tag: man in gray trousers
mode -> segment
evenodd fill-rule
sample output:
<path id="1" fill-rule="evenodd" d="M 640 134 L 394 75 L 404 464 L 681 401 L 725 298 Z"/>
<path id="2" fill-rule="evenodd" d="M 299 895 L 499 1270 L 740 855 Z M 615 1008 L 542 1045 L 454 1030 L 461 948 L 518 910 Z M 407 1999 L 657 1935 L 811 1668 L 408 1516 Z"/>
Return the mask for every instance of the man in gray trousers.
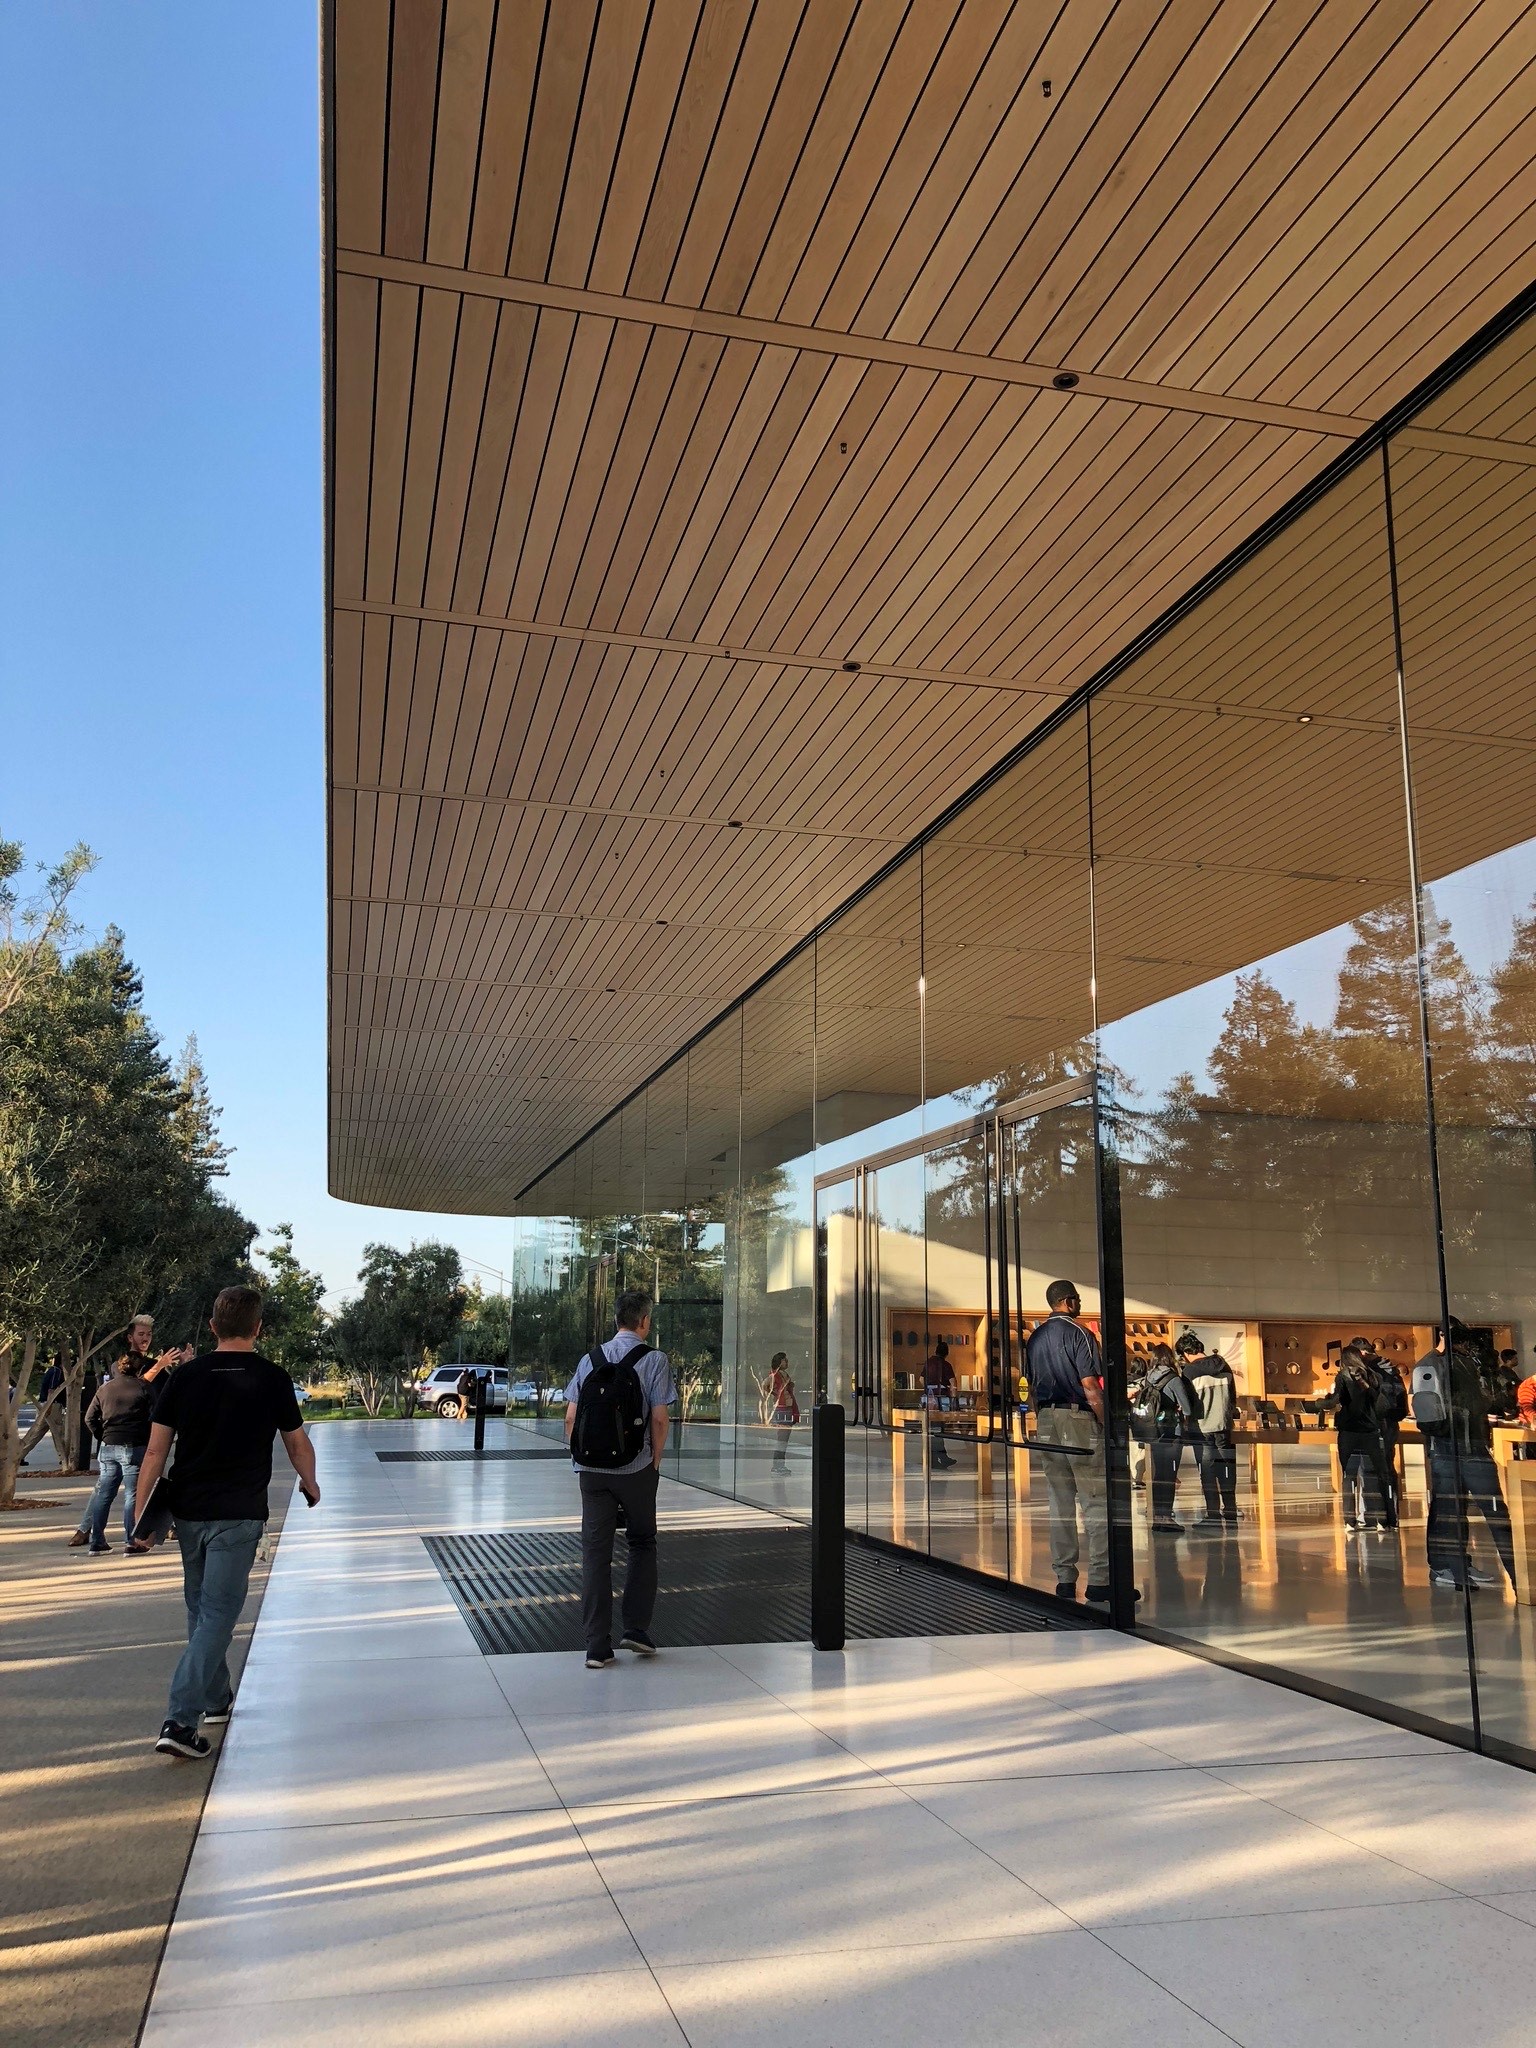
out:
<path id="1" fill-rule="evenodd" d="M 615 1535 L 622 1514 L 630 1554 L 622 1600 L 623 1628 L 620 1646 L 644 1657 L 657 1652 L 649 1631 L 657 1594 L 656 1505 L 660 1466 L 676 1392 L 667 1354 L 648 1348 L 653 1302 L 644 1290 L 626 1290 L 617 1297 L 615 1335 L 600 1348 L 600 1355 L 614 1365 L 639 1350 L 634 1367 L 649 1406 L 649 1437 L 636 1457 L 617 1469 L 584 1467 L 574 1459 L 582 1500 L 582 1605 L 587 1669 L 605 1669 L 616 1663 L 612 1640 L 612 1563 Z M 575 1426 L 580 1389 L 593 1368 L 593 1353 L 583 1357 L 565 1391 L 567 1442 Z"/>

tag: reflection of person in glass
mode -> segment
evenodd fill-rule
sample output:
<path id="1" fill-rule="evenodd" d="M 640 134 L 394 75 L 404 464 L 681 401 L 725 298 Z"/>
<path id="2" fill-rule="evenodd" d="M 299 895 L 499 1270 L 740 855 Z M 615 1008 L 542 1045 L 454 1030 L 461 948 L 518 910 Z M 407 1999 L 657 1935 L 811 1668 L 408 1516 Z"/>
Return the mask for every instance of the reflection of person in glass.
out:
<path id="1" fill-rule="evenodd" d="M 1196 1432 L 1197 1414 L 1194 1396 L 1184 1377 L 1183 1355 L 1163 1341 L 1151 1346 L 1145 1385 L 1146 1406 L 1149 1412 L 1151 1479 L 1151 1529 L 1156 1533 L 1181 1534 L 1184 1526 L 1175 1519 L 1174 1504 L 1177 1479 L 1184 1440 Z"/>
<path id="2" fill-rule="evenodd" d="M 931 1463 L 942 1470 L 952 1467 L 958 1462 L 948 1454 L 940 1415 L 953 1407 L 956 1379 L 949 1361 L 947 1341 L 940 1336 L 923 1366 L 924 1405 L 928 1415 Z"/>
<path id="3" fill-rule="evenodd" d="M 1395 1479 L 1387 1458 L 1378 1409 L 1382 1382 L 1363 1352 L 1353 1342 L 1343 1347 L 1333 1389 L 1338 1454 L 1347 1528 L 1360 1532 L 1369 1526 L 1367 1479 L 1375 1496 L 1375 1522 L 1381 1530 L 1395 1530 L 1398 1525 Z M 1354 1497 L 1357 1485 L 1359 1492 L 1358 1507 Z"/>
<path id="4" fill-rule="evenodd" d="M 1469 1555 L 1468 1503 L 1475 1503 L 1484 1517 L 1511 1585 L 1515 1578 L 1510 1521 L 1492 1454 L 1492 1436 L 1478 1354 L 1464 1325 L 1452 1319 L 1449 1371 L 1444 1336 L 1437 1329 L 1434 1351 L 1419 1361 L 1415 1376 L 1427 1364 L 1437 1367 L 1448 1420 L 1419 1422 L 1426 1444 L 1430 1500 L 1426 1536 L 1431 1583 L 1443 1590 L 1497 1586 L 1498 1581 L 1472 1568 Z"/>
<path id="5" fill-rule="evenodd" d="M 1178 1339 L 1176 1347 L 1195 1411 L 1192 1434 L 1204 1500 L 1204 1513 L 1197 1525 L 1208 1530 L 1235 1526 L 1240 1518 L 1236 1500 L 1236 1450 L 1232 1430 L 1237 1411 L 1237 1392 L 1232 1369 L 1220 1352 L 1207 1352 L 1198 1333 L 1187 1331 Z"/>
<path id="6" fill-rule="evenodd" d="M 1387 1468 L 1394 1488 L 1395 1502 L 1401 1502 L 1404 1486 L 1404 1464 L 1401 1451 L 1400 1426 L 1409 1413 L 1408 1393 L 1401 1373 L 1393 1363 L 1384 1357 L 1369 1337 L 1357 1336 L 1351 1339 L 1351 1347 L 1364 1358 L 1376 1380 L 1375 1409 Z"/>
<path id="7" fill-rule="evenodd" d="M 787 1452 L 793 1427 L 799 1422 L 800 1412 L 794 1383 L 789 1371 L 787 1355 L 781 1351 L 772 1357 L 769 1377 L 763 1392 L 763 1406 L 765 1417 L 776 1430 L 775 1447 L 770 1470 L 788 1473 Z"/>
<path id="8" fill-rule="evenodd" d="M 1057 1279 L 1047 1289 L 1048 1318 L 1031 1333 L 1026 1345 L 1026 1373 L 1036 1417 L 1036 1443 L 1057 1448 L 1044 1453 L 1050 1517 L 1050 1546 L 1058 1596 L 1075 1600 L 1079 1557 L 1078 1511 L 1081 1506 L 1089 1559 L 1086 1599 L 1096 1602 L 1109 1601 L 1109 1546 L 1103 1434 L 1103 1361 L 1097 1341 L 1075 1320 L 1081 1313 L 1081 1299 L 1073 1282 Z"/>

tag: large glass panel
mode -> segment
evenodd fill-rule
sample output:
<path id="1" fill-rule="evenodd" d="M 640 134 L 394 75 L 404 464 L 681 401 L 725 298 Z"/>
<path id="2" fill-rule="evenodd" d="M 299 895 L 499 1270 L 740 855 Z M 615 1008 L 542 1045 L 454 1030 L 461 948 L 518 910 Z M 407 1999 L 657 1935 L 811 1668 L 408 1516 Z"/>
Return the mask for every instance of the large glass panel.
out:
<path id="1" fill-rule="evenodd" d="M 1065 1114 L 965 1130 L 929 1154 L 927 1202 L 928 1304 L 932 1339 L 926 1399 L 948 1404 L 930 1469 L 929 1540 L 935 1553 L 1051 1590 L 1049 1470 L 1088 1472 L 1082 1458 L 1044 1448 L 1035 1412 L 1020 1401 L 1024 1343 L 1048 1313 L 1045 1294 L 1051 1278 L 1073 1278 L 1096 1342 L 1099 1307 L 1091 1115 L 1079 1104 L 1070 1135 L 1061 1124 Z M 1084 717 L 1078 713 L 1049 735 L 925 848 L 923 863 L 925 1125 L 930 1134 L 1078 1080 L 1086 1092 L 1093 1070 L 1091 890 L 1087 748 Z M 1094 1518 L 1102 1535 L 1104 1439 L 1094 1439 Z M 1056 1488 L 1059 1534 L 1075 1488 Z"/>
<path id="2" fill-rule="evenodd" d="M 910 859 L 819 936 L 815 949 L 815 1131 L 817 1172 L 823 1175 L 919 1135 L 922 1119 L 922 938 L 919 863 Z M 893 1459 L 899 1455 L 884 1381 L 877 1309 L 869 1292 L 879 1248 L 861 1228 L 858 1245 L 861 1285 L 856 1397 L 846 1416 L 849 1521 L 889 1536 L 893 1511 Z M 921 1231 L 921 1196 L 914 1211 L 909 1206 L 902 1220 Z"/>
<path id="3" fill-rule="evenodd" d="M 862 1425 L 863 1378 L 860 1366 L 863 1315 L 860 1199 L 863 1176 L 850 1173 L 815 1190 L 816 1246 L 816 1396 L 843 1408 L 845 1416 L 845 1521 L 850 1528 L 868 1530 L 868 1431 Z"/>
<path id="4" fill-rule="evenodd" d="M 689 1051 L 686 1062 L 687 1132 L 684 1225 L 691 1340 L 698 1359 L 695 1387 L 674 1443 L 669 1470 L 727 1493 L 736 1491 L 737 1430 L 739 1421 L 737 1324 L 738 1266 L 737 1201 L 738 1197 L 742 1018 L 736 1009 Z"/>
<path id="5" fill-rule="evenodd" d="M 1448 1583 L 1437 1597 L 1447 1609 L 1471 1601 L 1481 1725 L 1486 1738 L 1536 1752 L 1536 1428 L 1522 1416 L 1521 1389 L 1536 1369 L 1536 698 L 1531 673 L 1536 631 L 1536 466 L 1417 446 L 1412 428 L 1391 449 L 1391 478 L 1420 879 L 1424 983 L 1433 1058 L 1433 1093 L 1447 1291 L 1453 1318 L 1448 1385 L 1455 1413 L 1449 1429 L 1430 1431 L 1431 1561 Z M 1527 325 L 1442 396 L 1422 423 L 1530 447 L 1536 422 L 1536 333 Z"/>
<path id="6" fill-rule="evenodd" d="M 1439 1297 L 1384 507 L 1379 466 L 1364 465 L 1290 527 L 1095 701 L 1091 709 L 1097 977 L 1106 1128 L 1120 1155 L 1128 1364 L 1147 1394 L 1135 1535 L 1146 1622 L 1447 1723 L 1467 1724 L 1470 1696 L 1460 1610 L 1430 1586 L 1422 1542 L 1425 1503 L 1422 1450 L 1407 1426 L 1395 1447 L 1377 1401 L 1429 1345 Z"/>
<path id="7" fill-rule="evenodd" d="M 742 1497 L 802 1518 L 810 1513 L 810 1418 L 814 1392 L 812 1353 L 814 1226 L 812 1185 L 814 1177 L 813 1090 L 815 970 L 813 953 L 801 954 L 743 1007 L 740 1218 L 737 1245 L 737 1488 Z"/>

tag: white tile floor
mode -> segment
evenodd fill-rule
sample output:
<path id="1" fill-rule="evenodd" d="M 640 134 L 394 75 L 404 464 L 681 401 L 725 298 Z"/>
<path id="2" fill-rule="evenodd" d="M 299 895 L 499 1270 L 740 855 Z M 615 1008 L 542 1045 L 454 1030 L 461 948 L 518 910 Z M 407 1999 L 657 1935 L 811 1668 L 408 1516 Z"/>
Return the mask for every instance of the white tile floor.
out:
<path id="1" fill-rule="evenodd" d="M 1523 2044 L 1533 2037 L 1528 1987 L 1536 1973 L 1536 1778 L 1148 1644 L 1101 1633 L 857 1643 L 835 1658 L 795 1644 L 684 1650 L 592 1675 L 571 1655 L 482 1658 L 421 1543 L 424 1532 L 573 1525 L 575 1490 L 562 1464 L 379 1465 L 374 1448 L 463 1443 L 462 1431 L 436 1423 L 317 1429 L 324 1503 L 289 1517 L 153 2000 L 144 2048 L 340 2048 L 588 2048 L 620 2038 L 627 2048 L 919 2048 L 1148 2048 Z M 748 1512 L 666 1482 L 663 1524 L 737 1522 Z"/>

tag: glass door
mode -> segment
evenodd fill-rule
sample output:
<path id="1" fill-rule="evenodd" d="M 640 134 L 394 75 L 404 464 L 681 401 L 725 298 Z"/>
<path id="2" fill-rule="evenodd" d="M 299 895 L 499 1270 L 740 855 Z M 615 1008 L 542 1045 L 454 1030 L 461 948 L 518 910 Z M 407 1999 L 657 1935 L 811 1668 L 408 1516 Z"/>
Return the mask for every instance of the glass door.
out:
<path id="1" fill-rule="evenodd" d="M 1028 1342 L 1052 1319 L 1054 1294 L 1076 1300 L 1071 1335 L 1043 1340 L 1079 1363 L 1096 1358 L 1105 1335 L 1094 1105 L 1090 1084 L 1074 1081 L 830 1174 L 817 1186 L 819 1385 L 846 1413 L 848 1525 L 892 1542 L 1047 1592 L 1075 1579 L 1079 1596 L 1108 1582 L 1113 1495 L 1106 1434 L 1084 1396 L 1063 1401 L 1063 1383 L 1032 1388 Z"/>
<path id="2" fill-rule="evenodd" d="M 1008 1574 L 1015 1582 L 1045 1592 L 1073 1583 L 1078 1596 L 1109 1583 L 1110 1487 L 1105 1433 L 1075 1377 L 1084 1362 L 1099 1357 L 1105 1334 L 1101 1292 L 1097 1157 L 1092 1096 L 1079 1091 L 1064 1099 L 1035 1097 L 998 1112 L 989 1130 L 991 1324 L 989 1334 L 994 1398 L 1007 1445 Z M 1029 1346 L 1038 1331 L 1033 1368 Z"/>

